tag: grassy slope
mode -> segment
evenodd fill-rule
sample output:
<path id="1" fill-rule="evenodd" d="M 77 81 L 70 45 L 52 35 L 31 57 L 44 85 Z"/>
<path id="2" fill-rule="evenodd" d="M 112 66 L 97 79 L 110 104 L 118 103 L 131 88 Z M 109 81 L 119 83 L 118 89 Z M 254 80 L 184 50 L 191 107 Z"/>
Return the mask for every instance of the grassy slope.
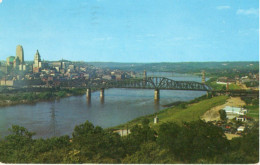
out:
<path id="1" fill-rule="evenodd" d="M 255 120 L 259 120 L 259 106 L 249 106 L 245 107 L 248 108 L 248 113 L 246 115 L 255 119 Z"/>
<path id="2" fill-rule="evenodd" d="M 183 109 L 180 107 L 175 107 L 169 108 L 154 114 L 142 117 L 140 117 L 129 122 L 112 128 L 117 129 L 127 129 L 127 125 L 130 129 L 133 125 L 141 123 L 142 119 L 147 118 L 150 120 L 150 125 L 153 127 L 158 127 L 158 125 L 163 123 L 166 122 L 175 122 L 180 124 L 184 121 L 192 121 L 197 120 L 201 117 L 200 116 L 213 107 L 220 105 L 225 103 L 228 97 L 226 96 L 220 96 L 216 97 L 212 97 L 214 98 L 204 100 L 197 103 L 191 104 L 186 107 L 188 108 Z M 153 118 L 157 115 L 159 119 L 159 124 L 154 125 L 153 122 Z"/>

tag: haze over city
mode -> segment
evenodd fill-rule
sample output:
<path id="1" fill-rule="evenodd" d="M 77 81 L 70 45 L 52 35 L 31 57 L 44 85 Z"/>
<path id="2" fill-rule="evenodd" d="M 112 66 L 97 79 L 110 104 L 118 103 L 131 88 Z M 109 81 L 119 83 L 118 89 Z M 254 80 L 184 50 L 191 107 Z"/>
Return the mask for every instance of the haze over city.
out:
<path id="1" fill-rule="evenodd" d="M 46 60 L 57 60 L 64 59 L 76 61 L 97 61 L 130 62 L 172 62 L 195 61 L 259 61 L 259 2 L 255 0 L 214 0 L 210 1 L 198 0 L 187 1 L 173 0 L 154 1 L 142 0 L 127 0 L 123 1 L 109 0 L 73 1 L 72 0 L 52 1 L 8 0 L 4 0 L 0 2 L 0 60 L 4 60 L 9 56 L 15 56 L 15 50 L 17 45 L 22 45 L 24 49 L 25 60 L 32 60 L 37 49 L 41 52 L 41 56 Z"/>

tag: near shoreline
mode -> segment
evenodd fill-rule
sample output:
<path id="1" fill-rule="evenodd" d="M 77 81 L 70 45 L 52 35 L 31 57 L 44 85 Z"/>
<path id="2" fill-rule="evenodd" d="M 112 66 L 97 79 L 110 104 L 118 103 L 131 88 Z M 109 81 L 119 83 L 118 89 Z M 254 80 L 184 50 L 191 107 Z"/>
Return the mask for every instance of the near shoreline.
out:
<path id="1" fill-rule="evenodd" d="M 202 115 L 207 111 L 212 108 L 219 105 L 225 104 L 225 103 L 228 98 L 227 96 L 219 96 L 211 98 L 207 98 L 207 96 L 205 95 L 188 102 L 182 103 L 178 105 L 168 108 L 164 109 L 159 112 L 149 115 L 139 117 L 124 124 L 119 125 L 114 127 L 108 128 L 107 129 L 115 130 L 118 129 L 125 129 L 130 128 L 135 125 L 141 124 L 142 120 L 146 118 L 147 119 L 149 119 L 149 124 L 151 127 L 158 128 L 159 125 L 166 122 L 175 122 L 179 124 L 183 122 L 187 122 L 197 120 L 199 120 Z M 153 121 L 155 116 L 159 117 L 159 123 L 154 125 Z"/>

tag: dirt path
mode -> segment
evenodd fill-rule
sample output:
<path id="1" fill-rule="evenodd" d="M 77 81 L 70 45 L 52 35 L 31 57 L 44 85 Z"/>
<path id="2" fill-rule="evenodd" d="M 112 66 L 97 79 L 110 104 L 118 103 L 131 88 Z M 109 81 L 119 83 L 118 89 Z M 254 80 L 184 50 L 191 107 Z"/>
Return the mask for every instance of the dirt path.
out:
<path id="1" fill-rule="evenodd" d="M 239 87 L 240 85 L 241 89 L 243 89 L 247 90 L 248 89 L 245 84 L 240 84 Z"/>
<path id="2" fill-rule="evenodd" d="M 232 140 L 230 139 L 237 137 L 241 137 L 241 135 L 234 134 L 230 134 L 226 133 L 225 134 L 228 140 Z"/>
<path id="3" fill-rule="evenodd" d="M 209 121 L 220 120 L 219 111 L 220 110 L 222 109 L 226 106 L 232 106 L 239 107 L 245 105 L 245 102 L 239 97 L 230 97 L 225 104 L 211 108 L 211 109 L 204 113 L 201 117 L 202 120 Z"/>

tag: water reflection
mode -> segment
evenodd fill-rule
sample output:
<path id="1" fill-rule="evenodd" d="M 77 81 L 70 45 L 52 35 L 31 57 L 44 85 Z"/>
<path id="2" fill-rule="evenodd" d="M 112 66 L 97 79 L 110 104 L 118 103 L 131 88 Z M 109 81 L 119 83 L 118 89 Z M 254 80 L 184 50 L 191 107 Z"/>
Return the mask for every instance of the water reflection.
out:
<path id="1" fill-rule="evenodd" d="M 103 97 L 101 97 L 100 100 L 101 105 L 104 105 L 105 101 L 105 98 Z"/>
<path id="2" fill-rule="evenodd" d="M 154 108 L 156 112 L 160 110 L 160 100 L 159 99 L 155 99 L 154 102 Z"/>
<path id="3" fill-rule="evenodd" d="M 87 107 L 91 108 L 91 99 L 90 98 L 86 98 Z"/>
<path id="4" fill-rule="evenodd" d="M 51 132 L 52 136 L 56 136 L 56 123 L 57 125 L 56 116 L 55 105 L 53 104 L 56 104 L 52 102 L 50 109 L 51 116 L 50 114 L 51 117 L 49 118 L 51 119 L 50 124 L 50 129 L 49 129 Z"/>

